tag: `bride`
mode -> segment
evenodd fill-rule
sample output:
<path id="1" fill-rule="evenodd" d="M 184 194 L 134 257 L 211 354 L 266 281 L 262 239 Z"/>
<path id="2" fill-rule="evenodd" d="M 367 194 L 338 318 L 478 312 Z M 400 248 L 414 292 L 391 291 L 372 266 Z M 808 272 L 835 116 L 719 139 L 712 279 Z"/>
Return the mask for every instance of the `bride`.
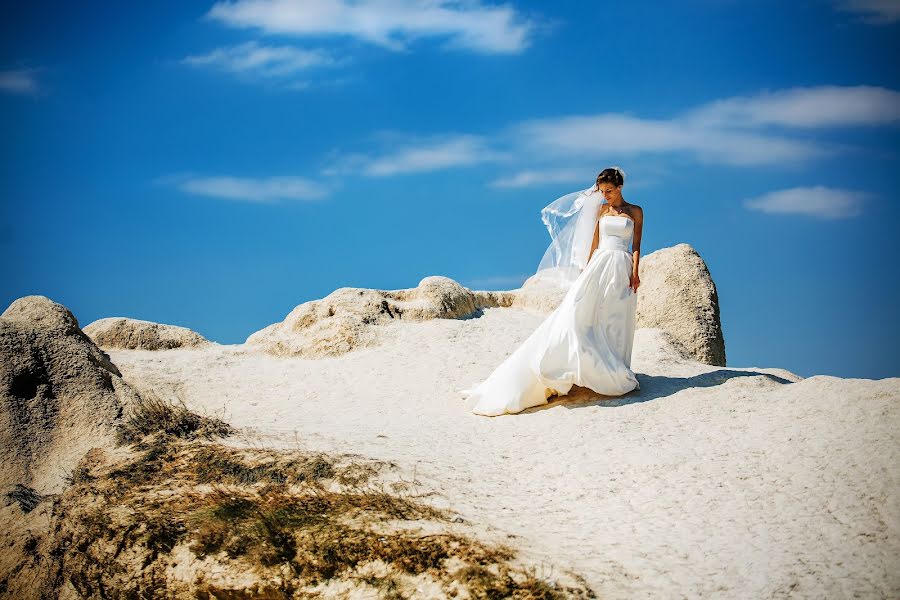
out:
<path id="1" fill-rule="evenodd" d="M 573 385 L 590 388 L 599 394 L 611 396 L 622 395 L 640 387 L 635 374 L 630 368 L 634 336 L 637 290 L 640 284 L 638 270 L 644 211 L 639 206 L 625 201 L 622 192 L 625 174 L 619 167 L 610 167 L 602 171 L 591 188 L 561 197 L 542 210 L 542 218 L 552 238 L 536 273 L 523 285 L 535 290 L 544 285 L 560 286 L 567 291 L 561 302 L 526 340 L 482 382 L 469 389 L 458 391 L 474 414 L 489 416 L 518 413 L 530 407 L 546 404 L 552 395 L 567 395 Z"/>

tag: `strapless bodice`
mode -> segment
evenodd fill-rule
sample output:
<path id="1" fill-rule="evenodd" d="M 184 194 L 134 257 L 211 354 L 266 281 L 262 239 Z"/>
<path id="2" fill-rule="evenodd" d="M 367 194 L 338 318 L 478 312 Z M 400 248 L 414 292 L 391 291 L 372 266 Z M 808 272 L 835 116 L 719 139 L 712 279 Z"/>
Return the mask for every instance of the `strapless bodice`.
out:
<path id="1" fill-rule="evenodd" d="M 600 218 L 600 240 L 599 249 L 610 249 L 623 250 L 629 253 L 634 230 L 634 221 L 627 217 L 619 215 L 605 215 Z"/>

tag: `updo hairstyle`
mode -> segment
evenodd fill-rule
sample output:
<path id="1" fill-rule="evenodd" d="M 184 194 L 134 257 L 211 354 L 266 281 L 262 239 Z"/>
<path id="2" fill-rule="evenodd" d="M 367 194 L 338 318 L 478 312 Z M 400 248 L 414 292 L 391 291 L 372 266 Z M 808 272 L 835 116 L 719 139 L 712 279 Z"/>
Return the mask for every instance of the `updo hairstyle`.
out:
<path id="1" fill-rule="evenodd" d="M 601 171 L 596 180 L 596 186 L 598 190 L 601 183 L 609 183 L 617 187 L 624 185 L 624 175 L 621 170 L 616 167 L 610 167 Z"/>

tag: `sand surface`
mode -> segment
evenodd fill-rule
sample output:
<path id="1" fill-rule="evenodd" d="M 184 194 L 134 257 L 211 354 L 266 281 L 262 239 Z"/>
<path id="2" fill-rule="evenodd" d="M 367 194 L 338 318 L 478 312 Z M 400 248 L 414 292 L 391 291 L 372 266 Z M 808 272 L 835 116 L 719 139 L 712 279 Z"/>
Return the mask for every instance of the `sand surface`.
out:
<path id="1" fill-rule="evenodd" d="M 108 350 L 127 381 L 174 399 L 178 393 L 191 409 L 220 417 L 245 430 L 241 439 L 248 443 L 353 453 L 395 462 L 439 496 L 433 501 L 494 532 L 504 534 L 529 557 L 546 563 L 545 576 L 562 567 L 581 573 L 601 598 L 898 598 L 900 589 L 900 379 L 868 380 L 819 376 L 803 379 L 782 369 L 713 367 L 681 358 L 666 345 L 658 330 L 637 330 L 633 364 L 642 388 L 621 398 L 604 398 L 582 388 L 550 404 L 513 415 L 490 418 L 471 414 L 455 392 L 485 378 L 545 317 L 522 309 L 491 308 L 479 318 L 385 325 L 385 344 L 336 357 L 311 360 L 273 357 L 239 345 L 162 351 Z"/>

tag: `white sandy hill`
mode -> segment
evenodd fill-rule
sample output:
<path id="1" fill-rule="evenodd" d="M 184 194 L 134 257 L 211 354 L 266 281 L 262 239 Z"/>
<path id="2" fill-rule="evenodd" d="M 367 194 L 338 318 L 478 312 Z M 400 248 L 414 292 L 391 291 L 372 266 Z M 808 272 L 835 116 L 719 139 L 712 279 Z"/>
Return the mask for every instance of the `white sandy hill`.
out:
<path id="1" fill-rule="evenodd" d="M 431 277 L 419 288 L 397 291 L 362 290 L 362 308 L 323 299 L 297 308 L 289 319 L 256 338 L 259 343 L 155 351 L 115 350 L 108 352 L 128 382 L 184 399 L 190 408 L 219 416 L 245 431 L 244 443 L 357 453 L 396 462 L 439 496 L 434 501 L 505 534 L 529 557 L 580 571 L 601 598 L 719 597 L 724 598 L 900 597 L 900 490 L 897 466 L 900 462 L 900 379 L 868 380 L 819 376 L 803 379 L 783 369 L 714 366 L 718 310 L 697 309 L 699 326 L 683 328 L 685 294 L 697 294 L 680 273 L 660 272 L 681 293 L 657 301 L 672 303 L 672 332 L 659 324 L 637 330 L 633 362 L 642 388 L 621 398 L 604 398 L 580 387 L 549 404 L 515 415 L 490 418 L 470 414 L 455 391 L 488 375 L 545 318 L 523 292 L 471 292 L 476 310 L 469 318 L 396 318 L 371 314 L 394 304 L 444 298 Z M 342 330 L 364 343 L 314 358 L 301 357 L 311 340 L 330 340 Z M 364 316 L 378 333 L 361 333 L 349 314 L 330 330 L 319 321 L 345 309 Z M 344 301 L 354 288 L 341 288 Z"/>

